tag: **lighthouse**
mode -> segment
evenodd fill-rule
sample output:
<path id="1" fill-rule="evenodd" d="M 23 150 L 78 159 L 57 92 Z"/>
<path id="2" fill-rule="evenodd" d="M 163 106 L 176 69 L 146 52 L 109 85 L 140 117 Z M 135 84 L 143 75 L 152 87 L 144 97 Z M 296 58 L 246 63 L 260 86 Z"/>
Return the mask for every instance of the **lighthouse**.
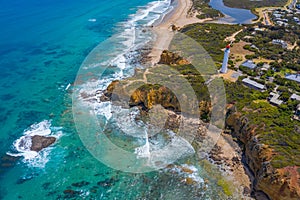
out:
<path id="1" fill-rule="evenodd" d="M 222 67 L 220 70 L 220 73 L 227 73 L 228 67 L 227 69 L 228 62 L 230 51 L 230 45 L 229 43 L 226 47 L 226 48 L 224 52 L 224 56 L 223 60 Z"/>

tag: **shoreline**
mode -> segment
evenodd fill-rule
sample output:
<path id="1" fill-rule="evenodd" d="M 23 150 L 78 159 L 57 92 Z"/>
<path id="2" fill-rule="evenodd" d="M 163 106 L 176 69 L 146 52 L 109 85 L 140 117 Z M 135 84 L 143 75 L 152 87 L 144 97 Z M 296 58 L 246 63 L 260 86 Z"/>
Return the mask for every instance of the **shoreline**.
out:
<path id="1" fill-rule="evenodd" d="M 150 52 L 148 55 L 149 61 L 153 67 L 158 63 L 163 50 L 168 50 L 171 42 L 176 32 L 172 30 L 171 25 L 175 25 L 176 27 L 181 28 L 187 25 L 197 23 L 204 23 L 208 21 L 216 21 L 210 18 L 199 19 L 194 16 L 196 15 L 190 16 L 189 13 L 193 5 L 192 0 L 176 0 L 173 11 L 172 10 L 163 18 L 161 22 L 153 27 L 153 31 L 156 37 Z M 238 186 L 242 189 L 251 188 L 251 182 L 247 169 L 242 162 L 241 150 L 235 142 L 232 137 L 230 137 L 226 134 L 221 134 L 216 145 L 220 150 L 216 153 L 219 155 L 213 155 L 213 152 L 210 153 L 213 158 L 208 159 L 211 161 L 222 171 L 226 174 L 230 176 L 233 183 L 238 183 Z M 248 193 L 247 198 L 252 199 Z M 221 161 L 222 165 L 216 164 Z"/>
<path id="2" fill-rule="evenodd" d="M 155 35 L 154 43 L 153 43 L 151 52 L 148 56 L 150 57 L 150 61 L 152 65 L 153 66 L 159 62 L 160 56 L 163 50 L 167 50 L 172 40 L 175 33 L 176 32 L 171 30 L 171 25 L 175 25 L 177 27 L 181 28 L 187 25 L 197 23 L 203 23 L 203 22 L 211 20 L 211 18 L 201 19 L 199 19 L 194 16 L 188 16 L 189 12 L 192 7 L 193 4 L 191 0 L 177 0 L 174 4 L 174 9 L 169 12 L 163 19 L 161 22 L 153 27 L 153 31 Z"/>

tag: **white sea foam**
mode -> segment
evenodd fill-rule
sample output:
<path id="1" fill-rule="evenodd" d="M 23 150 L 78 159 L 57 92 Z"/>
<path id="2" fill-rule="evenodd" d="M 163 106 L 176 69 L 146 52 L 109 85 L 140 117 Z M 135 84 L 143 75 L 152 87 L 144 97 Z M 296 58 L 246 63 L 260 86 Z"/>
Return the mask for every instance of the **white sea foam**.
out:
<path id="1" fill-rule="evenodd" d="M 147 136 L 146 139 L 146 143 L 142 146 L 135 148 L 135 154 L 137 154 L 137 158 L 150 158 L 151 155 L 150 150 L 150 144 Z"/>
<path id="2" fill-rule="evenodd" d="M 140 30 L 144 28 L 142 27 L 147 27 L 151 25 L 156 21 L 162 17 L 165 12 L 169 9 L 172 0 L 166 0 L 162 1 L 155 1 L 150 3 L 144 7 L 140 7 L 136 13 L 129 16 L 129 19 L 125 22 L 118 24 L 119 30 L 117 34 L 113 36 L 114 40 L 110 42 L 112 43 L 110 47 L 116 47 L 115 51 L 105 56 L 106 60 L 99 61 L 98 59 L 94 64 L 90 64 L 87 66 L 82 66 L 87 69 L 91 67 L 108 66 L 115 66 L 122 70 L 116 74 L 119 78 L 123 78 L 128 74 L 124 74 L 124 69 L 134 67 L 130 65 L 133 54 L 136 54 L 137 47 L 140 47 L 146 43 L 151 41 L 153 38 Z M 100 50 L 107 51 L 107 48 L 102 50 L 100 46 Z M 105 51 L 100 53 L 106 53 Z"/>
<path id="3" fill-rule="evenodd" d="M 38 135 L 41 136 L 49 136 L 56 137 L 57 139 L 62 136 L 62 130 L 61 132 L 62 127 L 51 127 L 51 121 L 49 120 L 43 120 L 42 122 L 31 125 L 28 129 L 24 130 L 23 136 L 22 136 L 13 143 L 14 150 L 17 152 L 15 153 L 8 152 L 7 154 L 11 156 L 18 157 L 23 157 L 22 161 L 31 167 L 36 167 L 43 168 L 49 160 L 49 155 L 51 151 L 52 147 L 45 148 L 38 152 L 34 151 L 31 150 L 32 141 L 30 137 Z"/>
<path id="4" fill-rule="evenodd" d="M 87 20 L 90 22 L 94 22 L 98 21 L 94 18 L 92 18 Z"/>
<path id="5" fill-rule="evenodd" d="M 29 128 L 25 130 L 24 135 L 33 136 L 35 135 L 46 136 L 51 134 L 51 128 L 50 130 L 51 122 L 52 121 L 45 120 L 39 123 L 36 123 L 30 126 Z"/>
<path id="6" fill-rule="evenodd" d="M 100 102 L 100 103 L 96 105 L 95 110 L 97 114 L 97 115 L 101 115 L 105 117 L 107 122 L 112 116 L 111 106 L 112 108 L 112 106 L 110 102 Z"/>
<path id="7" fill-rule="evenodd" d="M 171 140 L 167 142 L 161 137 L 157 140 L 153 139 L 149 142 L 148 135 L 151 131 L 143 122 L 135 120 L 139 112 L 137 108 L 128 109 L 113 105 L 109 102 L 101 102 L 100 97 L 102 93 L 97 90 L 104 91 L 113 80 L 119 80 L 127 77 L 133 75 L 133 69 L 139 66 L 134 62 L 139 54 L 137 50 L 153 39 L 152 34 L 148 29 L 154 23 L 159 20 L 170 10 L 171 0 L 164 0 L 162 1 L 155 1 L 150 3 L 143 7 L 140 7 L 136 13 L 129 16 L 127 21 L 118 25 L 117 29 L 119 29 L 118 33 L 105 42 L 96 47 L 87 58 L 81 68 L 84 74 L 93 74 L 90 80 L 85 81 L 76 87 L 80 94 L 86 94 L 79 96 L 82 103 L 89 106 L 91 112 L 93 110 L 95 114 L 105 120 L 104 124 L 111 123 L 115 131 L 127 136 L 135 138 L 142 144 L 134 150 L 138 158 L 148 158 L 150 167 L 155 167 L 156 163 L 169 164 L 181 158 L 195 154 L 193 147 L 187 141 L 180 137 L 175 136 L 175 134 L 170 134 Z M 94 75 L 96 74 L 99 68 L 99 79 L 96 80 Z M 94 98 L 89 96 L 95 94 Z M 105 69 L 110 72 L 105 73 Z M 83 98 L 83 96 L 88 96 L 87 98 Z"/>
<path id="8" fill-rule="evenodd" d="M 79 94 L 93 95 L 98 90 L 105 90 L 110 83 L 114 80 L 119 80 L 127 77 L 133 75 L 134 71 L 132 70 L 140 65 L 134 61 L 139 57 L 137 50 L 153 39 L 151 32 L 144 32 L 144 29 L 148 27 L 163 16 L 169 8 L 172 0 L 164 0 L 162 1 L 155 1 L 150 3 L 143 7 L 140 7 L 136 13 L 129 16 L 126 22 L 119 23 L 117 33 L 109 39 L 99 45 L 93 50 L 82 64 L 81 69 L 83 73 L 87 73 L 91 70 L 90 74 L 96 75 L 97 71 L 94 70 L 99 68 L 99 79 L 86 80 L 81 83 L 79 90 Z M 89 100 L 95 100 L 99 102 L 96 97 L 93 99 L 82 99 L 84 103 L 89 105 L 92 107 L 98 107 L 93 105 Z M 111 66 L 113 73 L 105 74 L 103 70 L 104 70 Z"/>
<path id="9" fill-rule="evenodd" d="M 155 167 L 155 163 L 161 163 L 161 166 L 157 166 L 159 167 L 167 165 L 172 163 L 180 159 L 193 155 L 195 152 L 194 148 L 192 147 L 190 143 L 183 138 L 182 137 L 174 136 L 169 143 L 162 148 L 157 149 L 153 151 L 151 151 L 151 161 Z"/>
<path id="10" fill-rule="evenodd" d="M 195 185 L 199 187 L 200 187 L 204 185 L 205 184 L 204 179 L 200 176 L 199 171 L 194 165 L 183 164 L 181 165 L 175 165 L 171 168 L 165 168 L 164 171 L 169 171 L 173 173 L 177 174 L 182 177 L 185 178 L 189 178 L 193 180 L 194 182 L 199 183 Z"/>
<path id="11" fill-rule="evenodd" d="M 179 159 L 189 156 L 193 155 L 195 151 L 191 144 L 183 138 L 177 136 L 172 132 L 168 133 L 169 138 L 167 142 L 164 137 L 151 138 L 151 142 L 149 142 L 148 135 L 151 135 L 151 131 L 148 126 L 141 121 L 135 119 L 140 114 L 139 109 L 135 107 L 128 109 L 113 105 L 109 102 L 101 102 L 95 109 L 97 115 L 103 116 L 113 124 L 114 129 L 122 135 L 126 135 L 137 139 L 143 144 L 140 146 L 135 148 L 135 153 L 137 156 L 137 158 L 148 158 L 149 162 L 147 163 L 150 167 L 159 168 L 174 162 Z M 160 163 L 159 167 L 156 163 Z"/>
<path id="12" fill-rule="evenodd" d="M 66 86 L 65 90 L 68 90 L 70 88 L 71 84 L 70 83 Z"/>

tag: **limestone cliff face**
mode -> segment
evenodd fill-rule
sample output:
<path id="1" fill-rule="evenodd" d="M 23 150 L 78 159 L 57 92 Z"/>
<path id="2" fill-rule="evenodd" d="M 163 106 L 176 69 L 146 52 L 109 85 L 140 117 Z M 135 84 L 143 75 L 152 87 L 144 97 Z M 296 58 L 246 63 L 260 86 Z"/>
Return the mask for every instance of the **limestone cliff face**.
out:
<path id="1" fill-rule="evenodd" d="M 211 107 L 209 102 L 203 100 L 198 102 L 196 98 L 189 98 L 190 92 L 184 87 L 180 86 L 180 83 L 176 82 L 178 80 L 182 80 L 182 77 L 178 78 L 174 77 L 179 75 L 175 75 L 166 79 L 164 73 L 170 73 L 167 71 L 163 72 L 164 68 L 162 67 L 158 66 L 154 68 L 147 69 L 147 71 L 136 71 L 135 76 L 129 79 L 118 81 L 113 81 L 107 88 L 104 92 L 104 94 L 101 98 L 102 101 L 112 100 L 116 104 L 120 104 L 123 106 L 128 106 L 132 107 L 137 106 L 141 107 L 143 110 L 147 111 L 153 108 L 153 106 L 158 104 L 167 109 L 176 112 L 180 112 L 192 115 L 207 115 L 210 111 Z M 175 82 L 175 86 L 174 92 L 166 86 L 158 84 L 148 84 L 146 79 L 155 79 L 160 80 L 156 82 L 159 82 L 162 78 L 166 83 L 170 83 Z M 171 60 L 166 60 L 167 63 Z"/>
<path id="2" fill-rule="evenodd" d="M 184 108 L 181 108 L 180 104 L 175 94 L 171 90 L 164 86 L 144 85 L 132 91 L 127 88 L 130 88 L 130 83 L 128 86 L 128 83 L 123 81 L 115 81 L 110 84 L 105 92 L 105 97 L 101 98 L 103 99 L 121 102 L 126 99 L 130 101 L 126 103 L 131 107 L 135 106 L 139 106 L 145 110 L 150 110 L 153 106 L 158 104 L 162 106 L 166 109 L 171 110 L 175 112 L 184 112 L 193 115 L 200 114 L 209 113 L 210 109 L 210 103 L 203 101 L 199 102 L 199 107 L 192 110 L 191 107 L 185 107 L 190 110 L 184 110 Z"/>
<path id="3" fill-rule="evenodd" d="M 159 64 L 174 65 L 183 65 L 190 64 L 189 61 L 186 60 L 179 56 L 178 54 L 170 52 L 171 51 L 165 50 L 164 50 L 161 55 L 160 59 Z"/>
<path id="4" fill-rule="evenodd" d="M 258 127 L 253 126 L 248 124 L 248 119 L 240 113 L 235 110 L 233 105 L 228 112 L 228 116 L 226 122 L 227 126 L 232 129 L 232 133 L 243 143 L 245 155 L 245 160 L 249 167 L 253 173 L 255 179 L 253 184 L 255 191 L 261 191 L 268 195 L 269 198 L 273 200 L 300 200 L 300 180 L 299 167 L 295 166 L 286 167 L 281 169 L 277 169 L 273 168 L 270 162 L 272 160 L 272 156 L 276 153 L 268 146 L 259 142 L 259 136 L 257 136 L 255 131 Z"/>
<path id="5" fill-rule="evenodd" d="M 151 109 L 154 105 L 159 104 L 163 106 L 164 108 L 172 110 L 176 112 L 178 112 L 181 110 L 180 105 L 175 95 L 167 88 L 163 86 L 161 86 L 157 88 L 150 87 L 152 88 L 148 88 L 142 89 L 144 88 L 140 88 L 137 90 L 135 90 L 131 96 L 129 104 L 131 106 L 135 106 L 142 105 L 147 109 Z"/>
<path id="6" fill-rule="evenodd" d="M 175 95 L 167 88 L 163 86 L 155 87 L 151 85 L 145 85 L 133 91 L 129 90 L 126 82 L 114 81 L 108 87 L 105 93 L 105 96 L 113 100 L 122 101 L 122 99 L 129 99 L 129 102 L 127 102 L 131 107 L 136 106 L 140 106 L 144 109 L 147 110 L 151 109 L 154 105 L 159 104 L 163 106 L 164 108 L 172 110 L 178 113 L 181 109 L 179 103 Z"/>

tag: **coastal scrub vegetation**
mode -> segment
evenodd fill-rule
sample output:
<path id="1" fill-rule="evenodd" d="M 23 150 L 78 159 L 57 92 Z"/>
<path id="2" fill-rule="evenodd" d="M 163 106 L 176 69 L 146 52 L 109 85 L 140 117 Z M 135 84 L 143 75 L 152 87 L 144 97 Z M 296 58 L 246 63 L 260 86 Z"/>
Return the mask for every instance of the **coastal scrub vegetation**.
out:
<path id="1" fill-rule="evenodd" d="M 292 119 L 297 105 L 297 101 L 288 100 L 291 94 L 287 88 L 299 91 L 299 85 L 294 82 L 286 80 L 280 72 L 282 69 L 297 70 L 299 65 L 297 55 L 299 55 L 299 50 L 290 50 L 281 48 L 276 45 L 272 44 L 272 39 L 283 39 L 295 42 L 299 40 L 297 30 L 287 32 L 281 28 L 274 28 L 270 30 L 262 31 L 256 31 L 256 34 L 251 34 L 255 31 L 253 25 L 246 25 L 241 33 L 237 35 L 236 42 L 243 40 L 257 46 L 259 50 L 250 48 L 255 54 L 250 56 L 271 59 L 276 61 L 281 60 L 281 62 L 270 62 L 271 68 L 275 70 L 275 83 L 280 85 L 279 90 L 282 90 L 282 98 L 285 98 L 286 103 L 278 107 L 271 105 L 267 100 L 270 91 L 275 85 L 273 82 L 267 85 L 268 90 L 264 92 L 257 91 L 243 86 L 242 81 L 243 76 L 235 83 L 229 82 L 225 82 L 226 94 L 228 103 L 234 103 L 238 112 L 241 112 L 249 121 L 249 126 L 256 127 L 256 134 L 260 142 L 270 146 L 274 151 L 274 155 L 271 163 L 274 168 L 282 168 L 288 166 L 300 166 L 300 129 L 299 122 Z M 182 32 L 199 42 L 207 51 L 217 64 L 221 64 L 223 57 L 223 49 L 226 44 L 224 39 L 241 29 L 240 25 L 200 24 L 194 24 L 183 28 Z M 256 72 L 241 68 L 247 74 L 255 76 Z M 248 35 L 252 35 L 248 40 L 244 37 Z M 277 73 L 276 68 L 279 68 Z M 261 82 L 265 81 L 263 78 Z"/>
<path id="2" fill-rule="evenodd" d="M 209 4 L 210 0 L 193 0 L 193 7 L 197 12 L 198 13 L 197 17 L 200 19 L 210 18 L 214 19 L 219 17 L 223 17 L 224 16 L 221 12 L 217 10 L 212 8 Z"/>
<path id="3" fill-rule="evenodd" d="M 229 7 L 238 8 L 250 9 L 254 8 L 263 7 L 267 7 L 271 5 L 275 7 L 280 7 L 285 5 L 288 1 L 289 0 L 268 0 L 258 1 L 240 0 L 223 0 L 225 5 Z"/>
<path id="4" fill-rule="evenodd" d="M 227 101 L 230 103 L 235 103 L 238 110 L 240 112 L 249 119 L 250 125 L 251 126 L 259 127 L 256 130 L 256 134 L 261 142 L 270 146 L 276 152 L 271 162 L 273 167 L 278 168 L 289 166 L 300 166 L 300 145 L 299 122 L 292 120 L 293 110 L 297 107 L 297 102 L 293 101 L 288 101 L 286 105 L 278 107 L 273 106 L 265 100 L 268 96 L 268 92 L 261 92 L 245 87 L 241 87 L 241 79 L 235 83 L 226 82 L 226 87 Z"/>
<path id="5" fill-rule="evenodd" d="M 260 29 L 264 31 L 255 31 L 255 28 L 251 25 L 247 25 L 243 31 L 236 36 L 236 38 L 238 41 L 242 40 L 251 44 L 257 48 L 253 48 L 246 44 L 243 48 L 255 53 L 251 55 L 246 55 L 246 59 L 254 59 L 254 58 L 271 60 L 270 65 L 270 69 L 265 74 L 260 77 L 264 80 L 268 77 L 275 77 L 274 82 L 280 86 L 287 86 L 291 89 L 295 91 L 300 92 L 300 86 L 294 81 L 287 80 L 284 76 L 287 74 L 295 73 L 300 70 L 300 60 L 299 62 L 300 49 L 296 47 L 288 49 L 276 44 L 272 44 L 272 40 L 277 39 L 288 42 L 286 43 L 291 46 L 299 42 L 300 42 L 300 28 L 276 27 L 272 27 L 268 29 L 265 26 L 261 25 Z M 259 72 L 240 66 L 240 70 L 246 74 L 252 76 L 257 76 Z"/>
<path id="6" fill-rule="evenodd" d="M 241 29 L 241 26 L 237 25 L 233 25 L 223 24 L 222 25 L 211 23 L 207 23 L 209 24 L 195 24 L 189 25 L 183 28 L 181 32 L 192 38 L 205 48 L 203 49 L 205 49 L 209 54 L 213 59 L 216 62 L 221 63 L 223 59 L 223 53 L 222 49 L 229 43 L 223 40 L 225 39 L 225 38 L 232 35 L 234 33 Z"/>
<path id="7" fill-rule="evenodd" d="M 288 49 L 282 47 L 276 44 L 272 44 L 272 40 L 276 40 L 277 39 L 285 41 L 290 45 L 294 45 L 295 43 L 300 41 L 300 28 L 274 27 L 269 28 L 262 25 L 260 27 L 262 31 L 255 31 L 254 25 L 249 25 L 244 27 L 246 28 L 235 37 L 238 41 L 242 40 L 246 42 L 250 43 L 257 48 L 252 48 L 248 46 L 243 47 L 250 51 L 254 52 L 254 54 L 247 57 L 248 59 L 255 58 L 259 58 L 259 57 L 276 61 L 282 60 L 282 63 L 278 65 L 285 65 L 285 67 L 295 70 L 300 70 L 300 65 L 298 57 L 299 57 L 300 51 L 298 48 Z"/>
<path id="8" fill-rule="evenodd" d="M 300 166 L 300 135 L 299 133 L 300 129 L 299 122 L 292 120 L 293 112 L 297 106 L 297 102 L 288 100 L 287 103 L 279 107 L 272 106 L 269 102 L 265 101 L 269 95 L 269 91 L 262 92 L 245 87 L 244 87 L 240 78 L 237 82 L 234 83 L 225 81 L 226 97 L 228 103 L 234 103 L 238 111 L 248 118 L 249 122 L 249 126 L 256 127 L 256 135 L 261 142 L 269 146 L 274 150 L 275 154 L 271 162 L 273 167 L 278 168 L 289 166 Z M 191 85 L 200 101 L 209 101 L 209 94 L 202 78 L 198 71 L 194 69 L 192 65 L 182 65 L 178 66 L 171 66 L 186 78 Z M 209 120 L 209 114 L 207 110 L 201 114 L 201 118 L 205 121 Z M 279 90 L 284 90 L 284 88 L 279 88 Z M 289 97 L 290 94 L 286 95 Z"/>

